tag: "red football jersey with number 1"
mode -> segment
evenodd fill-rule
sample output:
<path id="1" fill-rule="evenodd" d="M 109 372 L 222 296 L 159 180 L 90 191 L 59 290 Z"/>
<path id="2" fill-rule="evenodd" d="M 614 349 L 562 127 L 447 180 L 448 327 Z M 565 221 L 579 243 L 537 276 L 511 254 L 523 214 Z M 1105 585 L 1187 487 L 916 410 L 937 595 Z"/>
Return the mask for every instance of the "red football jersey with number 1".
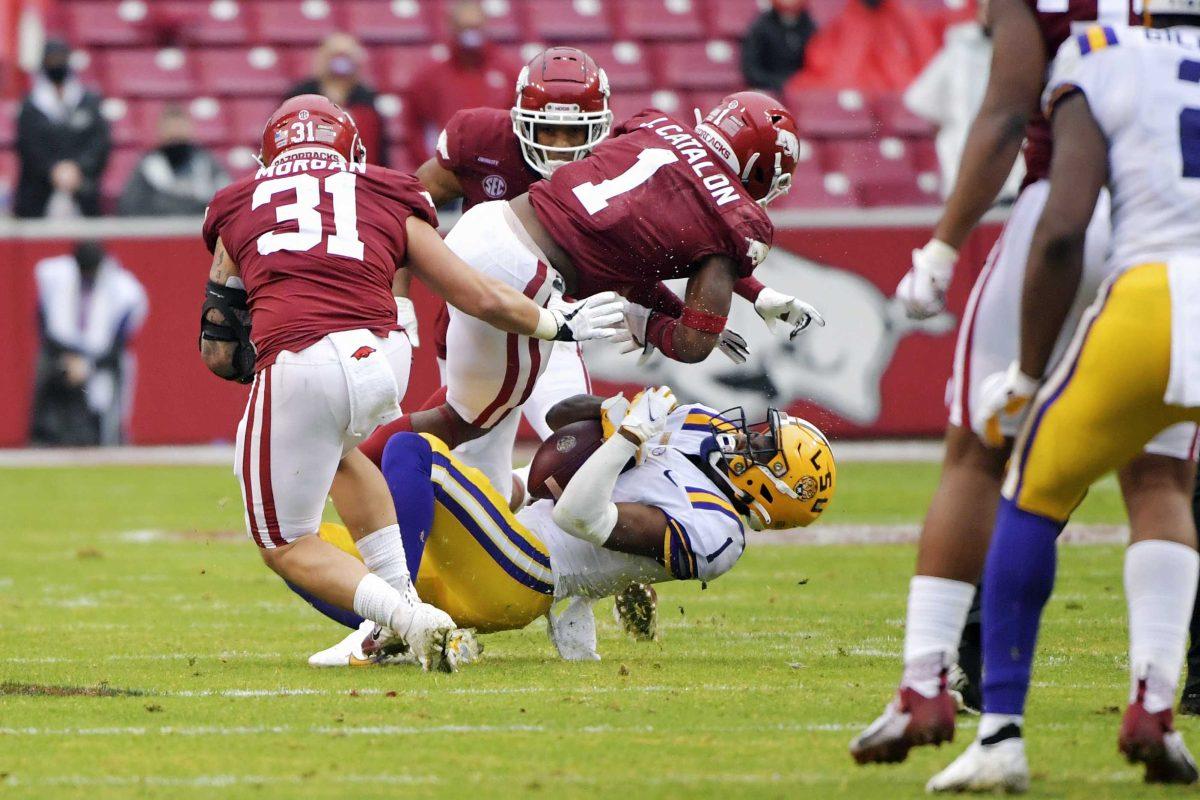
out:
<path id="1" fill-rule="evenodd" d="M 510 200 L 526 192 L 532 184 L 542 178 L 525 162 L 508 109 L 476 108 L 459 111 L 450 119 L 439 138 L 437 150 L 438 164 L 456 176 L 463 191 L 463 210 L 480 203 L 495 200 Z"/>
<path id="2" fill-rule="evenodd" d="M 529 193 L 532 206 L 551 237 L 570 255 L 578 276 L 574 294 L 583 298 L 609 289 L 628 294 L 666 279 L 691 277 L 699 260 L 710 255 L 724 255 L 736 263 L 739 276 L 747 276 L 765 258 L 773 238 L 773 225 L 765 212 L 746 192 L 730 168 L 694 136 L 693 128 L 656 110 L 646 110 L 623 123 L 585 159 L 558 168 L 549 180 L 533 183 Z"/>
<path id="3" fill-rule="evenodd" d="M 202 234 L 210 251 L 214 251 L 218 236 L 238 266 L 248 293 L 252 322 L 252 337 L 257 353 L 256 370 L 271 365 L 280 351 L 301 351 L 332 332 L 364 328 L 382 337 L 399 328 L 390 282 L 406 259 L 406 220 L 413 215 L 437 227 L 436 213 L 422 187 L 414 177 L 377 166 L 329 166 L 329 159 L 284 156 L 268 167 L 217 192 L 207 211 Z"/>

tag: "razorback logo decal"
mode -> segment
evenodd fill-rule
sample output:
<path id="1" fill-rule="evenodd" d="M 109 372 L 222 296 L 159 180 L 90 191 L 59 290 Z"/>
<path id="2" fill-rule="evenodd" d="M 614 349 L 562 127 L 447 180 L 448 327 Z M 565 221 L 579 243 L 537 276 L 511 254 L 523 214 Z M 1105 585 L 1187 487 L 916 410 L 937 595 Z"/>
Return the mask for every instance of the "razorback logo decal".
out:
<path id="1" fill-rule="evenodd" d="M 361 346 L 350 356 L 356 360 L 362 360 L 368 357 L 375 352 L 376 352 L 374 348 L 367 346 Z"/>

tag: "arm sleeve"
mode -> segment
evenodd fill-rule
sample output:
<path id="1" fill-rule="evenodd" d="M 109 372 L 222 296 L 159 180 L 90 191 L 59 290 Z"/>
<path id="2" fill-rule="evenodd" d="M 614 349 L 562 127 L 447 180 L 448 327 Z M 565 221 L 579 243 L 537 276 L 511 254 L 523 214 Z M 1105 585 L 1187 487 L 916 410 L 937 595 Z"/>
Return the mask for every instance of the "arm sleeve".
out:
<path id="1" fill-rule="evenodd" d="M 227 190 L 221 190 L 216 193 L 205 212 L 202 228 L 202 237 L 209 252 L 214 254 L 217 241 L 220 236 L 220 228 L 228 201 L 227 198 L 229 194 Z"/>
<path id="2" fill-rule="evenodd" d="M 453 115 L 439 135 L 435 155 L 440 166 L 449 171 L 457 174 L 462 167 L 462 148 L 464 112 L 460 111 Z"/>
<path id="3" fill-rule="evenodd" d="M 752 303 L 755 303 L 759 295 L 766 286 L 751 274 L 736 281 L 734 285 L 734 289 L 735 293 Z"/>

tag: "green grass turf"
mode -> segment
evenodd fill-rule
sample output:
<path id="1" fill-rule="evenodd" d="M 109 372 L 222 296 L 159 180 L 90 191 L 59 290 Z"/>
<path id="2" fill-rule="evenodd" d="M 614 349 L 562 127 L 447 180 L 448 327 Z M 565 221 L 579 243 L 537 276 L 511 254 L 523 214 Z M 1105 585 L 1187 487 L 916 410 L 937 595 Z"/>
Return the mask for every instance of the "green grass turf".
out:
<path id="1" fill-rule="evenodd" d="M 403 668 L 315 672 L 303 659 L 343 634 L 296 599 L 259 563 L 254 547 L 242 535 L 237 487 L 227 469 L 178 467 L 0 470 L 0 768 L 0 797 L 610 797 L 911 798 L 973 733 L 967 720 L 954 747 L 918 751 L 901 767 L 855 768 L 846 753 L 846 741 L 881 709 L 897 679 L 905 591 L 913 560 L 912 546 L 753 546 L 733 572 L 704 589 L 694 583 L 660 586 L 662 641 L 639 645 L 620 636 L 604 603 L 599 609 L 601 663 L 558 663 L 540 627 L 487 637 L 485 661 L 451 677 Z M 1048 611 L 1029 715 L 1029 743 L 1037 797 L 1181 797 L 1187 790 L 1147 789 L 1115 753 L 1115 735 L 1126 690 L 1124 613 L 1117 546 L 1070 546 L 1062 552 L 1059 587 Z M 918 522 L 937 473 L 932 465 L 848 464 L 841 471 L 838 501 L 822 524 Z M 1095 522 L 1119 522 L 1120 504 L 1109 480 L 1090 497 L 1080 516 Z M 1196 723 L 1182 720 L 1184 734 L 1200 741 Z M 84 695 L 45 697 L 38 686 Z"/>

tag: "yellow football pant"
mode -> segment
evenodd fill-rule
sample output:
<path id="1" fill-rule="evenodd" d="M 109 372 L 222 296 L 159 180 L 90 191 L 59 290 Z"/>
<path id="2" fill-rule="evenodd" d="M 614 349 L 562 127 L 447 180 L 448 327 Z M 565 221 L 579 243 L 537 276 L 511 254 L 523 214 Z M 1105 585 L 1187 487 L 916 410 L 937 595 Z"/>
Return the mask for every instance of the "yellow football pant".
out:
<path id="1" fill-rule="evenodd" d="M 1138 455 L 1149 440 L 1170 425 L 1187 421 L 1200 422 L 1200 409 L 1167 405 L 1163 400 L 1170 372 L 1172 338 L 1170 296 L 1166 263 L 1137 265 L 1117 277 L 1085 313 L 1065 357 L 1033 400 L 1033 407 L 1016 441 L 1003 492 L 1023 510 L 1063 522 L 1082 500 L 1091 484 L 1107 472 L 1121 467 Z"/>
<path id="2" fill-rule="evenodd" d="M 433 449 L 434 517 L 414 584 L 421 598 L 449 614 L 458 625 L 486 632 L 523 628 L 549 610 L 554 590 L 547 547 L 510 512 L 507 502 L 481 472 L 458 462 L 440 440 L 426 436 Z M 362 560 L 345 526 L 327 522 L 320 527 L 321 538 Z"/>

